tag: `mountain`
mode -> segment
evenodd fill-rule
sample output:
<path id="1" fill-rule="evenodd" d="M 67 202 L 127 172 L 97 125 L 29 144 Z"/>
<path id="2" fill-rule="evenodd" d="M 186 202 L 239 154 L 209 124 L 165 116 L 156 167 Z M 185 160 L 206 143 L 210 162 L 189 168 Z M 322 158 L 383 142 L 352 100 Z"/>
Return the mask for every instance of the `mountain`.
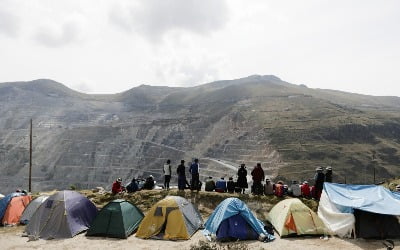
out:
<path id="1" fill-rule="evenodd" d="M 254 75 L 245 78 L 214 82 L 194 87 L 178 88 L 141 85 L 119 94 L 109 95 L 90 95 L 76 92 L 55 81 L 43 79 L 27 82 L 0 83 L 0 193 L 6 193 L 17 188 L 27 188 L 29 152 L 29 121 L 33 118 L 33 190 L 60 189 L 73 185 L 78 188 L 109 187 L 115 178 L 121 177 L 127 182 L 133 177 L 145 177 L 152 173 L 158 182 L 162 182 L 162 164 L 170 158 L 175 168 L 182 158 L 188 162 L 195 157 L 200 158 L 202 180 L 209 175 L 216 177 L 234 176 L 238 165 L 243 162 L 251 169 L 257 162 L 261 162 L 268 176 L 276 179 L 291 180 L 311 180 L 316 167 L 331 165 L 334 170 L 334 179 L 339 182 L 356 183 L 373 183 L 391 177 L 400 175 L 400 97 L 378 97 L 321 89 L 313 89 L 283 81 L 275 76 Z"/>

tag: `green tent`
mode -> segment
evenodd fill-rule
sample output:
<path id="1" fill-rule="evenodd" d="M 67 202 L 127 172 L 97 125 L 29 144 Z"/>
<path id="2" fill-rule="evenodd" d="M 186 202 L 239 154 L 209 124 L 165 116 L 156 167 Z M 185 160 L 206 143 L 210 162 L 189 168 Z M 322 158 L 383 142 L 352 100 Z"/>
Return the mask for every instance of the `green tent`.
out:
<path id="1" fill-rule="evenodd" d="M 101 211 L 100 211 L 87 232 L 86 236 L 102 236 L 118 238 L 126 238 L 136 230 L 141 222 L 144 216 L 140 209 L 126 200 L 118 199 L 108 203 L 107 205 L 103 207 Z"/>

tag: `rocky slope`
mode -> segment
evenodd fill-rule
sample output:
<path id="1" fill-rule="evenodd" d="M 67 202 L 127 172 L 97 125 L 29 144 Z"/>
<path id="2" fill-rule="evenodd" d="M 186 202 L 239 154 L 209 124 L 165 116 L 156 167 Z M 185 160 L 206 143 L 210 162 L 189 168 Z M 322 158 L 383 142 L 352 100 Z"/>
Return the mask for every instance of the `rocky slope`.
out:
<path id="1" fill-rule="evenodd" d="M 170 158 L 175 167 L 182 158 L 188 162 L 195 157 L 200 158 L 202 178 L 209 176 L 234 176 L 239 163 L 244 162 L 251 169 L 256 162 L 261 162 L 268 175 L 275 178 L 302 180 L 312 178 L 315 167 L 321 165 L 332 165 L 335 172 L 334 178 L 339 182 L 368 183 L 377 182 L 386 178 L 400 175 L 400 97 L 374 97 L 329 90 L 311 89 L 303 85 L 296 85 L 285 82 L 274 76 L 260 76 L 256 75 L 236 80 L 220 81 L 189 88 L 156 87 L 143 85 L 116 95 L 89 95 L 76 92 L 54 81 L 42 79 L 29 82 L 0 83 L 0 193 L 5 193 L 18 187 L 26 189 L 29 157 L 29 119 L 33 119 L 34 134 L 33 143 L 33 190 L 40 190 L 69 188 L 70 184 L 82 189 L 97 186 L 108 186 L 117 176 L 127 179 L 153 174 L 158 181 L 162 181 L 161 165 Z"/>

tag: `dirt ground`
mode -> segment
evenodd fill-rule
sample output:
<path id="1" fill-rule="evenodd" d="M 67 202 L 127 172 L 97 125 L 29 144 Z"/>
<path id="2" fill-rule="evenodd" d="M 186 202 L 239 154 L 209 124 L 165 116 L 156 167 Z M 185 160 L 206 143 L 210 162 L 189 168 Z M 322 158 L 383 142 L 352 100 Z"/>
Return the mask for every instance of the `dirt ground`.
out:
<path id="1" fill-rule="evenodd" d="M 189 249 L 191 245 L 198 245 L 198 241 L 207 241 L 200 231 L 196 232 L 190 240 L 186 241 L 143 240 L 138 238 L 133 235 L 126 239 L 118 239 L 98 237 L 87 237 L 82 233 L 70 239 L 54 240 L 43 240 L 31 241 L 26 237 L 21 236 L 24 228 L 23 226 L 11 227 L 0 228 L 0 249 L 64 249 L 83 249 L 87 250 L 92 249 L 144 249 L 148 250 Z M 324 240 L 317 237 L 286 238 L 282 239 L 278 237 L 275 241 L 268 243 L 264 243 L 257 241 L 243 241 L 248 247 L 248 249 L 282 249 L 286 250 L 293 249 L 373 249 L 386 249 L 380 240 L 349 239 L 342 239 L 334 237 Z M 395 249 L 400 249 L 400 242 L 398 239 L 395 243 Z"/>

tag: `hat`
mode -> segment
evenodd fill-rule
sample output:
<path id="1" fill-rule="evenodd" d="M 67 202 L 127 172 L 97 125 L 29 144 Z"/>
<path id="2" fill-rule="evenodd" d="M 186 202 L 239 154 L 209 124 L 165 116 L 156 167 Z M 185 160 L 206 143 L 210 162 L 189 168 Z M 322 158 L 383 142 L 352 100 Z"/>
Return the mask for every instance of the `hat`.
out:
<path id="1" fill-rule="evenodd" d="M 181 163 L 184 163 L 186 161 L 182 160 L 181 159 Z"/>
<path id="2" fill-rule="evenodd" d="M 333 169 L 331 168 L 333 167 L 329 166 L 325 168 L 327 169 L 325 170 L 331 171 Z"/>
<path id="3" fill-rule="evenodd" d="M 117 178 L 117 182 L 122 182 L 122 178 Z"/>
<path id="4" fill-rule="evenodd" d="M 270 181 L 270 179 L 268 178 L 266 178 L 265 181 Z"/>
<path id="5" fill-rule="evenodd" d="M 322 171 L 323 170 L 322 167 L 318 167 L 317 166 L 316 171 Z"/>
<path id="6" fill-rule="evenodd" d="M 304 181 L 303 184 L 308 184 L 308 181 Z"/>
<path id="7" fill-rule="evenodd" d="M 149 177 L 154 178 L 153 175 L 150 174 Z"/>

